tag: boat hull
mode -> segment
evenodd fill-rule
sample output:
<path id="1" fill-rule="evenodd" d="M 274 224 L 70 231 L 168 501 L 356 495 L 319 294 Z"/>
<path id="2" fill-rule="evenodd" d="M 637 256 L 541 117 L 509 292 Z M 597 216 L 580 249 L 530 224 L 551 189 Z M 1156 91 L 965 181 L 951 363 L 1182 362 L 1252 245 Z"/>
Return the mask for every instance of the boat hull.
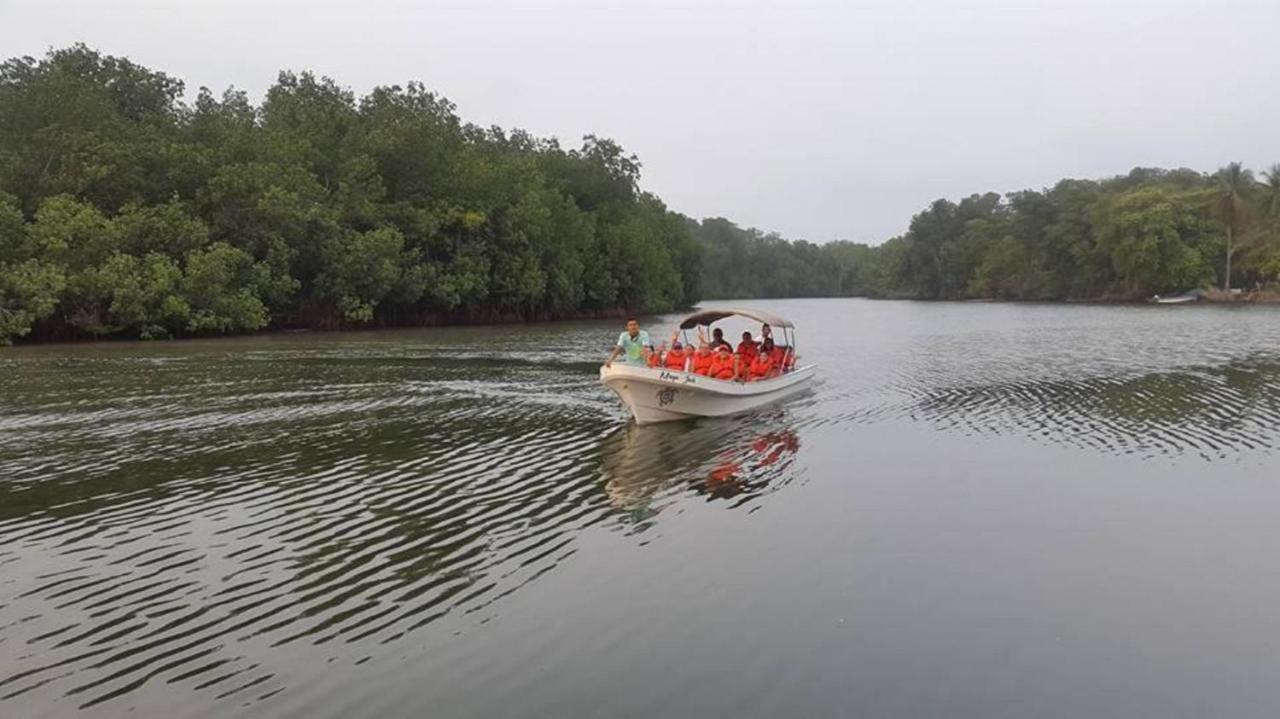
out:
<path id="1" fill-rule="evenodd" d="M 602 383 L 617 394 L 639 425 L 701 417 L 721 417 L 748 411 L 794 396 L 807 388 L 815 373 L 812 364 L 774 378 L 752 382 L 725 381 L 689 373 L 662 369 L 615 364 L 610 367 L 601 367 L 600 374 Z"/>

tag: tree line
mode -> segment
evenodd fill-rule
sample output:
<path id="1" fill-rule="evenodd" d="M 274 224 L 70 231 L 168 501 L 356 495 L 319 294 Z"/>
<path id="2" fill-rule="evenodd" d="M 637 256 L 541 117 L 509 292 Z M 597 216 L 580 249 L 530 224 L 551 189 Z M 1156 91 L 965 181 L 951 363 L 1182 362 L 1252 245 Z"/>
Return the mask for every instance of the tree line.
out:
<path id="1" fill-rule="evenodd" d="M 932 299 L 992 298 L 1018 300 L 1137 300 L 1154 294 L 1205 287 L 1275 286 L 1280 277 L 1280 164 L 1257 175 L 1235 162 L 1215 173 L 1137 167 L 1126 175 L 1100 181 L 1067 179 L 1041 191 L 975 194 L 955 202 L 940 198 L 912 218 L 907 232 L 876 246 L 840 241 L 818 245 L 740 228 L 723 219 L 705 220 L 696 229 L 705 251 L 703 289 L 714 297 L 855 296 Z"/>
<path id="2" fill-rule="evenodd" d="M 1256 176 L 1235 162 L 1215 173 L 1142 168 L 1108 180 L 1064 180 L 1048 189 L 935 201 L 912 219 L 906 233 L 875 246 L 845 241 L 818 244 L 742 228 L 721 217 L 698 221 L 674 212 L 639 186 L 640 161 L 611 140 L 589 135 L 573 149 L 528 133 L 464 123 L 451 103 L 416 83 L 378 87 L 360 97 L 327 78 L 283 71 L 257 106 L 239 89 L 216 94 L 202 87 L 190 103 L 178 78 L 79 45 L 0 63 L 0 344 L 18 337 L 116 336 L 148 338 L 243 332 L 269 327 L 329 327 L 548 318 L 673 310 L 707 298 L 850 296 L 914 298 L 1126 299 L 1199 286 L 1274 283 L 1280 275 L 1280 164 Z"/>
<path id="3" fill-rule="evenodd" d="M 589 136 L 575 149 L 523 132 L 463 123 L 452 104 L 418 84 L 378 87 L 360 98 L 328 79 L 283 71 L 258 107 L 234 88 L 218 96 L 204 88 L 187 104 L 180 79 L 78 45 L 35 58 L 13 58 L 0 65 L 0 342 L 35 331 L 38 336 L 113 335 L 145 338 L 248 331 L 270 326 L 333 326 L 569 316 L 627 310 L 662 311 L 690 305 L 699 298 L 701 249 L 687 220 L 638 187 L 640 162 L 610 139 Z"/>

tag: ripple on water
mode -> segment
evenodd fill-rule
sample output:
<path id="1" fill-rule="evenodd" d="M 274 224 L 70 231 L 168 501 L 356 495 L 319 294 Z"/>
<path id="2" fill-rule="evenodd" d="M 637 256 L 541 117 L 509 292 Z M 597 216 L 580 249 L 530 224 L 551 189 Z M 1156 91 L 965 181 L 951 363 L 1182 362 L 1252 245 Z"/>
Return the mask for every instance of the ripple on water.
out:
<path id="1" fill-rule="evenodd" d="M 811 480 L 802 447 L 877 423 L 918 423 L 969 437 L 1031 437 L 1103 454 L 1242 456 L 1274 453 L 1280 424 L 1280 332 L 1258 320 L 1226 325 L 1223 343 L 1201 348 L 1186 341 L 1218 325 L 1219 315 L 1172 326 L 1170 316 L 1109 310 L 1105 327 L 1086 320 L 1100 312 L 988 307 L 982 313 L 1027 313 L 1033 321 L 977 330 L 949 320 L 923 328 L 898 322 L 870 341 L 855 333 L 832 332 L 805 345 L 821 373 L 812 393 L 743 419 L 639 428 L 628 425 L 594 375 L 601 328 L 564 325 L 552 350 L 539 332 L 445 333 L 440 343 L 408 341 L 394 333 L 346 339 L 266 339 L 39 354 L 0 359 L 0 713 L 35 706 L 127 707 L 144 696 L 185 714 L 225 715 L 229 706 L 294 695 L 333 676 L 331 669 L 394 655 L 460 617 L 479 625 L 500 610 L 504 600 L 573 557 L 593 528 L 627 534 L 643 545 L 660 519 L 702 500 L 751 513 L 780 491 Z M 942 306 L 942 316 L 980 310 Z"/>
<path id="2" fill-rule="evenodd" d="M 674 497 L 691 492 L 745 506 L 792 480 L 786 471 L 799 442 L 793 432 L 756 433 L 741 423 L 715 423 L 689 431 L 620 429 L 618 409 L 586 373 L 528 361 L 436 361 L 425 353 L 379 365 L 373 352 L 353 367 L 339 355 L 313 357 L 295 352 L 283 357 L 258 352 L 246 363 L 223 361 L 107 362 L 109 369 L 78 361 L 72 378 L 52 367 L 36 368 L 0 427 L 0 557 L 6 576 L 0 602 L 0 636 L 11 657 L 0 677 L 0 703 L 67 697 L 83 708 L 97 706 L 158 683 L 214 705 L 269 698 L 288 688 L 292 667 L 315 660 L 359 662 L 449 614 L 480 614 L 574 554 L 581 530 L 604 523 L 642 532 Z M 128 365 L 146 373 L 144 390 Z"/>

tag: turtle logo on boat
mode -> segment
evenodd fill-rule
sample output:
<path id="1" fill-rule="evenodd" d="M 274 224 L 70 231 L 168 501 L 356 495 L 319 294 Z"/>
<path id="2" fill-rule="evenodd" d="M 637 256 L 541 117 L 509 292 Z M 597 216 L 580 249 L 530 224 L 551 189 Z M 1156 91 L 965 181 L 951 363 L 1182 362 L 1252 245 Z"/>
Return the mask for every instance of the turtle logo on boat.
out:
<path id="1" fill-rule="evenodd" d="M 663 388 L 657 392 L 657 399 L 660 407 L 664 407 L 674 402 L 677 394 L 678 390 L 674 388 Z"/>

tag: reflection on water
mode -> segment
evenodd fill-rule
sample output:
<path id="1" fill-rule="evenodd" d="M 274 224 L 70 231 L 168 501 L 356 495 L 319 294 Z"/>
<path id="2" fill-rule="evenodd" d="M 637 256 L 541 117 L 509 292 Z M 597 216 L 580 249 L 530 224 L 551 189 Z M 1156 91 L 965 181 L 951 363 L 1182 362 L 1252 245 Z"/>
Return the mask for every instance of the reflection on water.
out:
<path id="1" fill-rule="evenodd" d="M 798 435 L 789 427 L 786 410 L 773 407 L 740 419 L 718 420 L 639 427 L 631 423 L 601 444 L 601 467 L 605 490 L 612 505 L 628 512 L 638 527 L 645 528 L 653 517 L 690 489 L 713 499 L 734 499 L 732 506 L 741 506 L 792 481 L 797 474 L 789 471 L 800 445 Z"/>
<path id="2" fill-rule="evenodd" d="M 884 541 L 860 541 L 851 528 L 800 525 L 832 506 L 862 511 L 846 494 L 883 477 L 934 478 L 951 458 L 934 456 L 937 431 L 990 444 L 990 476 L 999 480 L 1006 455 L 1023 468 L 1041 467 L 1051 448 L 1092 462 L 1161 457 L 1163 472 L 1184 456 L 1267 462 L 1280 444 L 1280 324 L 1268 313 L 1137 313 L 1127 309 L 794 302 L 796 321 L 832 330 L 805 335 L 805 353 L 822 371 L 813 394 L 744 417 L 636 428 L 596 379 L 596 364 L 617 328 L 601 323 L 8 350 L 0 356 L 0 716 L 64 716 L 81 706 L 120 715 L 225 716 L 249 707 L 267 715 L 341 715 L 332 697 L 359 694 L 371 677 L 361 669 L 426 651 L 471 668 L 478 682 L 510 696 L 542 681 L 571 696 L 573 681 L 518 668 L 492 669 L 457 637 L 559 607 L 538 592 L 567 573 L 621 581 L 628 559 L 583 559 L 607 538 L 680 568 L 685 558 L 665 555 L 692 527 L 669 519 L 703 506 L 728 526 L 747 521 L 780 563 L 750 568 L 765 579 L 785 567 L 789 582 L 815 589 L 800 599 L 782 589 L 731 605 L 749 627 L 767 627 L 791 607 L 802 617 L 829 598 L 821 588 L 893 593 L 882 627 L 920 627 L 920 616 L 893 615 L 896 597 L 926 597 L 934 573 L 892 574 L 947 548 L 910 549 L 928 534 L 938 487 L 929 487 L 929 511 L 902 510 L 896 491 L 863 493 L 860 502 L 885 504 Z M 769 708 L 767 692 L 790 686 L 791 698 L 825 696 L 742 660 L 733 666 L 744 681 L 705 679 L 713 692 Z M 828 576 L 795 537 L 824 529 L 827 555 L 882 571 L 881 584 L 844 585 L 843 567 Z M 643 668 L 646 623 L 621 605 L 607 623 L 619 632 L 607 655 Z M 384 691 L 392 698 L 450 691 L 440 679 L 410 671 Z M 735 558 L 726 544 L 716 562 L 698 564 L 710 590 Z M 688 600 L 681 615 L 690 635 L 718 625 Z M 979 537 L 1008 517 L 971 517 L 956 536 Z M 553 636 L 542 649 L 561 662 L 578 648 Z M 1023 612 L 1016 590 L 980 605 Z M 849 446 L 869 432 L 887 443 L 853 455 Z M 816 660 L 796 672 L 819 676 L 844 663 Z M 947 596 L 983 591 L 957 574 Z M 663 687 L 666 673 L 636 673 L 638 685 Z M 1033 583 L 986 568 L 1009 588 Z M 1038 536 L 1019 536 L 1032 557 Z M 939 637 L 966 627 L 933 627 Z M 1192 338 L 1226 337 L 1212 346 Z"/>

